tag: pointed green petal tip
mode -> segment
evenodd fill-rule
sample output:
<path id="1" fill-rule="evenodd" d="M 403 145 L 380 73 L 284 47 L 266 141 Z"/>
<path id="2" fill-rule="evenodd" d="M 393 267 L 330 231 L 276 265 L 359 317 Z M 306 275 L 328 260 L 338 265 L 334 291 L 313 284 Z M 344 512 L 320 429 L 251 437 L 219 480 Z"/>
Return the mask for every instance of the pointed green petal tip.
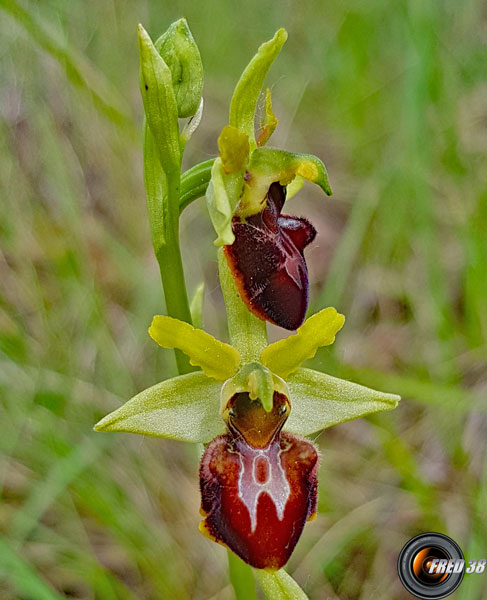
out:
<path id="1" fill-rule="evenodd" d="M 224 381 L 235 374 L 240 364 L 240 356 L 235 348 L 218 340 L 203 330 L 194 328 L 187 323 L 167 316 L 155 315 L 149 330 L 149 334 L 162 348 L 177 348 L 189 356 L 191 365 L 200 367 L 208 377 Z"/>
<path id="2" fill-rule="evenodd" d="M 342 327 L 346 318 L 332 307 L 324 309 L 308 318 L 302 326 L 297 330 L 296 334 L 267 346 L 262 353 L 261 358 L 262 363 L 279 376 L 285 379 L 292 373 L 297 370 L 304 361 L 313 357 L 319 347 L 330 345 L 334 342 L 336 334 Z"/>

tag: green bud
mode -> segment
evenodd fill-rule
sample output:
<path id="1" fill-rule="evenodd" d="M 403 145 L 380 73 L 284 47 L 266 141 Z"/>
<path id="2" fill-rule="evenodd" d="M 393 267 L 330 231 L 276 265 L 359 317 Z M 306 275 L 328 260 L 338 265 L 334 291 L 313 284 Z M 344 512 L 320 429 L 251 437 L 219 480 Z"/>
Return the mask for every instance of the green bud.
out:
<path id="1" fill-rule="evenodd" d="M 177 103 L 178 115 L 181 118 L 193 116 L 197 112 L 201 99 L 203 83 L 203 69 L 199 51 L 186 21 L 183 17 L 172 24 L 168 29 L 155 43 L 156 48 L 171 71 L 172 82 Z"/>
<path id="2" fill-rule="evenodd" d="M 179 169 L 180 163 L 180 146 L 177 105 L 172 83 L 170 69 L 157 51 L 149 36 L 140 24 L 138 29 L 139 37 L 140 69 L 140 86 L 148 126 L 153 136 L 157 152 L 163 169 L 166 174 Z"/>

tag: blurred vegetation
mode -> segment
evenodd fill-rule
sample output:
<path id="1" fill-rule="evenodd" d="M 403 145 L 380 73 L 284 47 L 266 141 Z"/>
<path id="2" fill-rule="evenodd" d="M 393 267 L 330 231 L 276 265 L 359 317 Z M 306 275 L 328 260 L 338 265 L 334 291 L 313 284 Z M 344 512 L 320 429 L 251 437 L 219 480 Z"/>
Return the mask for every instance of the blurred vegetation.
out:
<path id="1" fill-rule="evenodd" d="M 90 427 L 136 392 L 176 372 L 173 356 L 150 341 L 146 331 L 153 315 L 164 310 L 157 264 L 152 254 L 143 187 L 136 25 L 141 21 L 155 38 L 177 17 L 187 16 L 205 65 L 205 115 L 184 157 L 189 165 L 215 155 L 217 134 L 225 124 L 232 87 L 259 44 L 284 25 L 290 38 L 268 78 L 280 124 L 271 144 L 320 156 L 328 166 L 335 196 L 326 200 L 310 185 L 289 203 L 288 212 L 310 217 L 320 234 L 309 252 L 313 308 L 334 304 L 348 319 L 334 346 L 316 357 L 313 367 L 404 396 L 397 411 L 332 428 L 317 438 L 322 454 L 318 520 L 308 526 L 287 568 L 313 599 L 385 600 L 410 598 L 396 577 L 396 556 L 407 539 L 424 530 L 443 531 L 458 540 L 468 558 L 487 558 L 487 368 L 487 14 L 483 0 L 399 0 L 393 4 L 375 0 L 249 2 L 172 2 L 0 0 L 0 181 L 0 351 L 0 599 L 231 599 L 225 551 L 199 534 L 198 450 L 193 446 L 121 434 L 93 434 Z M 202 199 L 184 211 L 182 238 L 189 291 L 206 281 L 204 325 L 221 338 L 226 336 L 217 281 L 214 237 Z M 480 600 L 487 596 L 486 576 L 468 575 L 454 597 L 459 600 Z"/>

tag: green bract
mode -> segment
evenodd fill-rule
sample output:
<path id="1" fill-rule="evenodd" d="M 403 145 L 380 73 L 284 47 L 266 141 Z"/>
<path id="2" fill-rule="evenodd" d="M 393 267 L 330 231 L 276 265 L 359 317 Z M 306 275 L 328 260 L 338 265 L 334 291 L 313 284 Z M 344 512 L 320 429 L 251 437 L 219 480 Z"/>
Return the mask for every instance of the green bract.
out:
<path id="1" fill-rule="evenodd" d="M 168 66 L 157 50 L 143 27 L 139 24 L 140 80 L 140 86 L 148 126 L 153 136 L 162 168 L 166 173 L 179 168 L 180 160 L 180 146 L 178 122 L 178 109 L 176 97 L 172 82 L 172 75 Z"/>
<path id="2" fill-rule="evenodd" d="M 158 51 L 171 71 L 172 81 L 177 103 L 179 117 L 189 117 L 195 114 L 200 104 L 203 82 L 203 69 L 199 51 L 186 21 L 183 17 L 172 24 L 166 32 L 156 41 L 155 46 Z"/>
<path id="3" fill-rule="evenodd" d="M 152 338 L 165 348 L 178 348 L 190 357 L 191 364 L 201 366 L 203 371 L 173 378 L 158 384 L 138 394 L 124 405 L 100 421 L 94 428 L 98 431 L 122 431 L 194 442 L 208 442 L 224 431 L 223 409 L 226 401 L 236 392 L 246 391 L 267 410 L 272 410 L 272 397 L 274 390 L 287 394 L 291 404 L 291 413 L 284 429 L 299 434 L 308 435 L 334 425 L 380 411 L 395 408 L 399 400 L 398 396 L 380 392 L 300 366 L 304 360 L 314 355 L 318 347 L 331 344 L 345 319 L 332 308 L 326 308 L 309 318 L 295 335 L 264 348 L 260 362 L 246 363 L 240 367 L 240 355 L 236 349 L 219 341 L 204 331 L 172 318 L 156 316 L 149 331 Z"/>
<path id="4" fill-rule="evenodd" d="M 259 583 L 267 598 L 271 600 L 307 600 L 307 596 L 295 581 L 283 569 L 275 572 L 270 572 L 257 568 L 254 572 Z"/>

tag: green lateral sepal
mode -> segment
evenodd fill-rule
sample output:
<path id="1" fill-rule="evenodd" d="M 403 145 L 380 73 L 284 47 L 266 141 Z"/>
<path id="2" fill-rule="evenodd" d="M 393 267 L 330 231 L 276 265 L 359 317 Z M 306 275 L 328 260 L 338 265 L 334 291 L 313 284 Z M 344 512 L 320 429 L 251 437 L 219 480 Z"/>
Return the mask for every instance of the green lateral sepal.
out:
<path id="1" fill-rule="evenodd" d="M 206 193 L 207 205 L 211 221 L 218 236 L 214 243 L 217 246 L 229 245 L 233 244 L 235 238 L 232 229 L 232 221 L 234 210 L 240 196 L 243 183 L 243 176 L 240 172 L 229 174 L 225 173 L 223 166 L 222 160 L 219 156 L 214 162 L 211 173 L 211 179 Z"/>
<path id="2" fill-rule="evenodd" d="M 302 435 L 310 435 L 332 426 L 377 412 L 394 409 L 400 400 L 399 396 L 378 391 L 310 369 L 300 368 L 287 378 L 292 408 L 289 418 L 285 426 L 285 430 Z"/>
<path id="3" fill-rule="evenodd" d="M 225 425 L 219 414 L 221 384 L 210 379 L 202 372 L 194 372 L 163 381 L 141 392 L 122 406 L 102 419 L 94 428 L 97 432 L 126 432 L 196 443 L 207 443 L 226 430 Z"/>

